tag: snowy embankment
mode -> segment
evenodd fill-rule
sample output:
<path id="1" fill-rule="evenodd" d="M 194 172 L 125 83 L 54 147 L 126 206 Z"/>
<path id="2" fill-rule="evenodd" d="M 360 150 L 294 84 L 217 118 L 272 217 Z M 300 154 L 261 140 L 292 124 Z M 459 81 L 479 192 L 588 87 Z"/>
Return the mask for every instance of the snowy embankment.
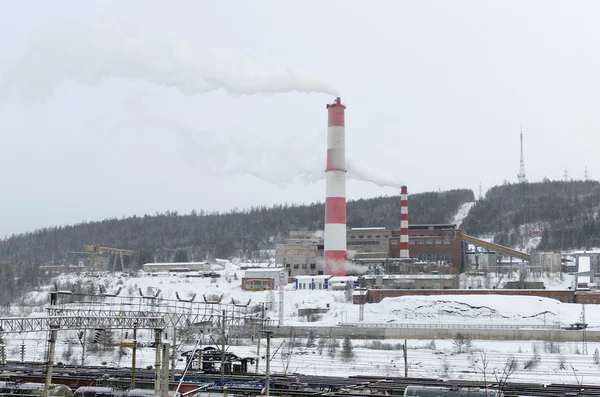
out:
<path id="1" fill-rule="evenodd" d="M 577 321 L 581 312 L 581 305 L 562 303 L 553 299 L 523 296 L 471 295 L 439 296 L 410 296 L 384 299 L 380 304 L 366 304 L 364 323 L 444 323 L 513 324 L 540 325 L 545 323 L 566 325 Z M 137 277 L 120 277 L 116 276 L 88 277 L 84 275 L 63 275 L 57 278 L 58 285 L 79 284 L 85 289 L 98 291 L 98 286 L 103 286 L 106 291 L 115 292 L 121 288 L 118 300 L 139 297 L 139 289 L 145 294 L 153 294 L 159 289 L 161 299 L 176 301 L 176 292 L 182 299 L 197 294 L 195 302 L 203 302 L 202 296 L 223 296 L 223 302 L 230 303 L 233 298 L 237 303 L 251 300 L 251 304 L 267 301 L 267 317 L 278 321 L 279 305 L 279 291 L 248 292 L 241 289 L 241 280 L 243 274 L 238 265 L 229 264 L 218 272 L 222 276 L 215 282 L 207 278 L 189 278 L 176 274 L 166 274 L 158 276 L 144 275 Z M 359 307 L 347 301 L 344 291 L 296 290 L 290 283 L 284 290 L 284 321 L 286 325 L 332 326 L 341 323 L 359 322 Z M 43 315 L 43 309 L 49 302 L 49 291 L 54 287 L 46 286 L 43 291 L 32 292 L 25 299 L 25 305 L 11 308 L 11 315 Z M 600 326 L 600 306 L 587 305 L 587 319 L 590 326 Z M 328 309 L 327 313 L 309 319 L 298 315 L 298 309 Z M 566 289 L 565 284 L 573 283 L 570 276 L 563 276 L 561 282 L 557 276 L 543 281 L 561 289 Z"/>
<path id="2" fill-rule="evenodd" d="M 541 342 L 505 341 L 474 341 L 470 354 L 455 354 L 451 340 L 409 341 L 409 375 L 416 376 L 480 379 L 482 374 L 477 368 L 481 353 L 485 352 L 490 360 L 490 369 L 499 369 L 511 354 L 521 363 L 513 379 L 525 381 L 554 381 L 575 382 L 571 365 L 590 383 L 600 381 L 600 367 L 593 363 L 592 353 L 600 344 L 588 343 L 589 355 L 576 354 L 584 349 L 581 343 L 561 343 L 560 348 L 548 347 Z M 579 320 L 582 305 L 566 304 L 548 298 L 485 295 L 479 296 L 456 295 L 386 298 L 381 303 L 365 305 L 365 323 L 413 324 L 417 323 L 488 324 L 555 324 L 559 322 L 564 325 Z M 268 302 L 270 306 L 267 315 L 277 320 L 279 293 L 274 291 L 246 292 L 241 289 L 242 272 L 237 264 L 229 264 L 220 269 L 214 269 L 222 276 L 215 282 L 202 278 L 186 278 L 180 275 L 126 277 L 118 276 L 88 277 L 81 275 L 62 275 L 56 279 L 59 285 L 81 284 L 83 288 L 97 291 L 100 284 L 109 292 L 115 292 L 120 286 L 122 298 L 139 297 L 139 290 L 148 295 L 160 289 L 160 297 L 165 300 L 175 300 L 177 291 L 182 298 L 197 294 L 196 301 L 202 301 L 202 295 L 223 295 L 223 302 L 239 301 Z M 402 354 L 395 346 L 399 341 L 384 341 L 391 344 L 385 351 L 368 348 L 371 341 L 354 341 L 356 357 L 351 363 L 340 360 L 341 348 L 332 359 L 326 346 L 320 355 L 318 348 L 295 348 L 287 371 L 309 374 L 339 375 L 358 374 L 401 376 L 404 370 Z M 285 325 L 333 326 L 343 322 L 358 322 L 359 307 L 346 301 L 344 291 L 326 291 L 294 290 L 292 285 L 287 285 L 284 294 Z M 21 343 L 26 345 L 25 360 L 43 361 L 47 345 L 47 336 L 43 331 L 17 334 L 5 334 L 7 359 L 19 360 Z M 125 347 L 122 357 L 117 346 L 105 350 L 96 350 L 88 348 L 85 359 L 86 364 L 101 364 L 115 366 L 131 366 L 131 350 Z M 55 360 L 80 364 L 82 351 L 76 331 L 60 331 Z M 30 294 L 21 305 L 12 309 L 12 315 L 43 315 L 51 285 L 41 291 Z M 299 308 L 326 308 L 330 309 L 313 323 L 298 315 Z M 154 349 L 140 348 L 137 366 L 142 367 L 154 364 Z M 600 307 L 589 304 L 586 308 L 587 319 L 591 327 L 600 326 Z M 240 340 L 245 346 L 231 346 L 230 351 L 243 355 L 255 355 L 256 349 L 255 342 Z M 273 360 L 272 366 L 275 371 L 282 372 L 287 359 L 280 354 L 289 350 L 282 347 Z M 126 330 L 115 330 L 112 334 L 114 342 L 130 341 L 131 333 Z M 139 341 L 150 342 L 154 339 L 151 330 L 139 330 Z M 524 369 L 524 365 L 535 355 L 534 350 L 538 350 L 540 356 L 535 368 Z M 191 349 L 192 345 L 177 345 L 178 353 Z M 283 340 L 274 340 L 274 349 L 282 344 Z M 307 340 L 298 341 L 305 345 Z M 265 365 L 261 362 L 261 372 Z"/>
<path id="3" fill-rule="evenodd" d="M 456 225 L 458 229 L 461 225 L 463 220 L 468 214 L 471 209 L 475 204 L 475 202 L 464 202 L 459 208 L 457 212 L 454 216 L 451 223 Z"/>

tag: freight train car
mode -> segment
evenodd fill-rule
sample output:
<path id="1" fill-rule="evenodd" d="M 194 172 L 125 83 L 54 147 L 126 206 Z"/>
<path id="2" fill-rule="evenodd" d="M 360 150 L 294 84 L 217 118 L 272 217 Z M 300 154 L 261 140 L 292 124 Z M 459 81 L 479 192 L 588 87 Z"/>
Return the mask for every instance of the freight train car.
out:
<path id="1" fill-rule="evenodd" d="M 433 397 L 503 397 L 503 393 L 496 390 L 490 389 L 468 388 L 435 387 L 427 386 L 407 386 L 404 393 L 404 396 Z"/>

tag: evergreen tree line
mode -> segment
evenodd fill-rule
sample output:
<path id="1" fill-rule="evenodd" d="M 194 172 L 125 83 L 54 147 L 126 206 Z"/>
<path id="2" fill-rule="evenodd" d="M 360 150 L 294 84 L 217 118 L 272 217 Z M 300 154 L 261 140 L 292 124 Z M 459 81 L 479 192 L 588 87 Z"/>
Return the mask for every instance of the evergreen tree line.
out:
<path id="1" fill-rule="evenodd" d="M 596 181 L 551 181 L 546 179 L 538 183 L 507 184 L 494 187 L 487 192 L 485 198 L 476 202 L 467 216 L 463 221 L 462 226 L 469 234 L 476 235 L 494 234 L 496 243 L 513 247 L 519 245 L 523 236 L 535 229 L 543 231 L 543 236 L 538 250 L 554 250 L 587 248 L 600 245 L 600 220 L 597 215 L 600 202 L 600 183 Z"/>
<path id="2" fill-rule="evenodd" d="M 186 214 L 169 211 L 165 213 L 82 223 L 70 226 L 48 227 L 24 234 L 14 235 L 0 241 L 0 262 L 4 277 L 0 278 L 0 304 L 3 296 L 14 297 L 14 290 L 30 290 L 40 284 L 41 277 L 39 266 L 43 264 L 71 264 L 80 255 L 69 255 L 68 251 L 81 251 L 84 244 L 99 244 L 103 246 L 135 250 L 133 259 L 126 258 L 128 267 L 135 269 L 144 263 L 195 260 L 204 260 L 211 257 L 226 258 L 238 257 L 248 260 L 258 260 L 261 250 L 272 250 L 277 242 L 285 240 L 291 230 L 324 230 L 324 206 L 321 202 L 305 205 L 282 205 L 253 207 L 243 210 L 234 210 L 224 213 L 197 211 Z M 474 200 L 473 191 L 464 189 L 441 192 L 414 194 L 409 197 L 410 219 L 411 223 L 437 223 L 450 221 L 462 203 Z M 399 195 L 349 201 L 347 205 L 347 222 L 349 227 L 399 227 L 400 199 Z"/>

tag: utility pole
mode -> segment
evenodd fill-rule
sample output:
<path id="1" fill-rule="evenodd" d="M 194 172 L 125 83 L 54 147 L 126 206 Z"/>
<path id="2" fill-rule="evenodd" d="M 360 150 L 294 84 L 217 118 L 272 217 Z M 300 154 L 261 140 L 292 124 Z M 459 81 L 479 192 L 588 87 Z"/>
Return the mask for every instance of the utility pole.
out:
<path id="1" fill-rule="evenodd" d="M 136 365 L 136 361 L 137 341 L 137 320 L 134 324 L 133 335 L 133 344 L 132 359 L 131 380 L 131 389 L 135 388 Z"/>
<path id="2" fill-rule="evenodd" d="M 222 381 L 224 380 L 225 362 L 225 330 L 226 314 L 225 310 L 222 311 L 221 324 L 221 360 L 220 377 Z"/>
<path id="3" fill-rule="evenodd" d="M 265 397 L 269 397 L 270 389 L 270 363 L 271 359 L 270 354 L 270 346 L 271 336 L 273 332 L 274 331 L 266 330 L 262 330 L 266 335 L 267 344 L 266 349 L 266 364 L 265 387 Z"/>
<path id="4" fill-rule="evenodd" d="M 49 341 L 49 345 L 47 365 L 46 373 L 45 384 L 43 395 L 45 397 L 50 397 L 50 387 L 52 380 L 53 363 L 57 336 L 57 332 L 58 326 L 56 325 L 51 325 Z"/>
<path id="5" fill-rule="evenodd" d="M 169 357 L 170 347 L 168 342 L 162 344 L 162 363 L 161 386 L 161 397 L 169 397 Z"/>
<path id="6" fill-rule="evenodd" d="M 279 323 L 278 321 L 279 326 L 283 326 L 284 324 L 284 288 L 285 284 L 287 284 L 285 280 L 285 277 L 280 277 L 279 286 Z"/>
<path id="7" fill-rule="evenodd" d="M 156 327 L 155 332 L 155 396 L 159 397 L 162 395 L 161 386 L 162 375 L 161 370 L 161 348 L 162 330 Z"/>
<path id="8" fill-rule="evenodd" d="M 583 343 L 582 354 L 586 355 L 588 354 L 587 341 L 587 337 L 586 332 L 587 326 L 585 312 L 585 304 L 582 304 L 582 310 L 581 319 L 583 330 L 583 336 L 582 334 L 583 339 Z"/>
<path id="9" fill-rule="evenodd" d="M 173 335 L 171 353 L 171 381 L 175 382 L 174 381 L 175 372 L 176 360 L 177 349 L 176 346 L 176 328 L 177 327 L 173 326 Z"/>
<path id="10" fill-rule="evenodd" d="M 86 337 L 87 331 L 84 327 L 81 338 L 82 344 L 82 350 L 81 365 L 83 366 L 85 361 L 86 345 Z"/>
<path id="11" fill-rule="evenodd" d="M 404 365 L 405 373 L 405 377 L 408 378 L 408 366 L 407 347 L 407 341 L 405 338 L 403 346 Z"/>
<path id="12" fill-rule="evenodd" d="M 265 302 L 261 302 L 261 322 L 260 324 L 261 330 L 259 330 L 258 335 L 257 351 L 256 370 L 255 372 L 258 373 L 259 369 L 260 352 L 261 334 L 263 328 L 264 330 L 265 309 Z"/>

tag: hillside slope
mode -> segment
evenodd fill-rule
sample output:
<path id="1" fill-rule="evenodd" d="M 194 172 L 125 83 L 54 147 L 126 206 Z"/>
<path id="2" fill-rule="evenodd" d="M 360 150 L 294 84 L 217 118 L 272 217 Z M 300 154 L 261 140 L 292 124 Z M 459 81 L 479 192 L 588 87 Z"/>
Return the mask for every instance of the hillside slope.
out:
<path id="1" fill-rule="evenodd" d="M 225 258 L 236 256 L 250 260 L 257 257 L 261 250 L 274 248 L 275 242 L 288 236 L 291 230 L 322 230 L 324 221 L 324 204 L 318 203 L 307 205 L 277 205 L 270 208 L 258 207 L 245 210 L 236 210 L 221 214 L 217 213 L 194 212 L 184 215 L 173 212 L 84 223 L 72 226 L 50 227 L 0 240 L 0 264 L 4 263 L 3 270 L 5 277 L 0 279 L 0 304 L 4 294 L 13 296 L 13 291 L 25 286 L 36 286 L 40 279 L 39 265 L 46 263 L 62 263 L 75 258 L 68 256 L 67 251 L 80 251 L 84 244 L 96 244 L 134 250 L 133 268 L 150 261 L 172 261 L 176 253 L 179 260 L 201 260 L 211 256 Z M 411 223 L 432 223 L 449 222 L 463 202 L 473 201 L 474 197 L 472 190 L 454 190 L 445 192 L 425 193 L 411 195 L 409 201 Z M 366 227 L 375 226 L 398 227 L 400 214 L 400 196 L 393 196 L 349 201 L 347 205 L 348 227 Z M 18 277 L 18 283 L 13 283 L 14 277 Z"/>
<path id="2" fill-rule="evenodd" d="M 512 247 L 522 247 L 533 230 L 543 232 L 543 237 L 538 249 L 543 250 L 570 249 L 587 248 L 600 245 L 600 220 L 598 220 L 598 210 L 600 206 L 600 183 L 596 181 L 574 181 L 568 182 L 547 180 L 538 183 L 508 184 L 494 187 L 487 192 L 485 198 L 476 202 L 461 225 L 469 234 L 476 235 L 493 234 L 495 242 Z"/>

